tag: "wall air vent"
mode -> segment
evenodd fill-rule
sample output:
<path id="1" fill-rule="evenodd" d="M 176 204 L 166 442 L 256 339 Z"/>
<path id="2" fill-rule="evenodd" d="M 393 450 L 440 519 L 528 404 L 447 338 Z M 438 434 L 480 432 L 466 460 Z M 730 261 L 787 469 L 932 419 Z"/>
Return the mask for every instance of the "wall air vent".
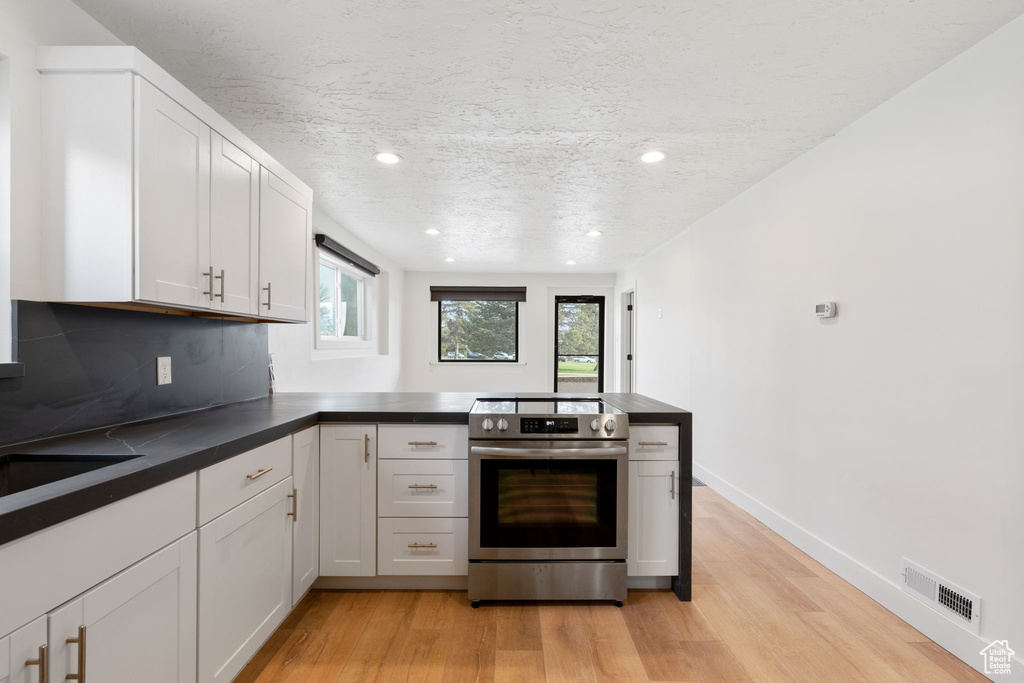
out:
<path id="1" fill-rule="evenodd" d="M 981 607 L 981 601 L 979 597 L 943 579 L 935 574 L 903 557 L 901 584 L 904 591 L 912 595 L 976 635 L 979 634 Z"/>

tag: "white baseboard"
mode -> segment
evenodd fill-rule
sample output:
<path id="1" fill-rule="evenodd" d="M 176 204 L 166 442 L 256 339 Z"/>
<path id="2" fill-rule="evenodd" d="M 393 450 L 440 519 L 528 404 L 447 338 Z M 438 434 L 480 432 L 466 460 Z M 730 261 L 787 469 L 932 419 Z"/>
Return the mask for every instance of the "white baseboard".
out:
<path id="1" fill-rule="evenodd" d="M 973 668 L 982 673 L 983 661 L 980 651 L 989 643 L 965 630 L 906 593 L 894 581 L 890 581 L 773 510 L 743 491 L 733 486 L 694 461 L 692 474 L 711 488 L 750 514 L 798 548 L 857 588 Z M 1001 675 L 991 680 L 1024 683 L 1024 661 L 1015 655 L 1012 673 L 1008 676 Z"/>

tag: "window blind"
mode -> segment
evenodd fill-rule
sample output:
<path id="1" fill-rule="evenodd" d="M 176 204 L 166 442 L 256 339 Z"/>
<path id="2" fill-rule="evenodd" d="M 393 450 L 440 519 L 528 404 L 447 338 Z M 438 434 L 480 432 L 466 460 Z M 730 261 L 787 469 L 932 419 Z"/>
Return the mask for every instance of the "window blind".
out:
<path id="1" fill-rule="evenodd" d="M 430 286 L 431 301 L 507 301 L 526 302 L 526 287 L 483 287 L 461 286 Z"/>
<path id="2" fill-rule="evenodd" d="M 343 246 L 328 236 L 323 234 L 316 234 L 314 239 L 317 246 L 335 255 L 348 264 L 372 276 L 378 275 L 381 271 L 379 267 Z"/>

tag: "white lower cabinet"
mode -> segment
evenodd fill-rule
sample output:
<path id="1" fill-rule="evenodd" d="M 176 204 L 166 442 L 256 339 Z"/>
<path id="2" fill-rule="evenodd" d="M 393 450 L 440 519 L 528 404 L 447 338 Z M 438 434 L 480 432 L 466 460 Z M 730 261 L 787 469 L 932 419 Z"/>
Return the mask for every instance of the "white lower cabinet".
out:
<path id="1" fill-rule="evenodd" d="M 629 508 L 627 565 L 629 576 L 674 576 L 678 574 L 679 498 L 679 464 L 677 460 L 645 461 L 629 462 Z"/>
<path id="2" fill-rule="evenodd" d="M 378 574 L 383 575 L 466 575 L 468 571 L 468 518 L 380 518 L 378 522 Z"/>
<path id="3" fill-rule="evenodd" d="M 46 665 L 48 657 L 47 626 L 45 617 L 40 617 L 0 640 L 0 683 L 46 683 L 50 680 L 56 680 L 47 676 Z"/>
<path id="4" fill-rule="evenodd" d="M 292 455 L 293 489 L 293 532 L 292 605 L 297 604 L 319 575 L 319 427 L 312 427 L 292 436 L 293 444 Z"/>
<path id="5" fill-rule="evenodd" d="M 377 425 L 323 425 L 320 429 L 320 576 L 376 576 L 377 478 Z"/>
<path id="6" fill-rule="evenodd" d="M 85 680 L 109 683 L 193 683 L 196 679 L 196 649 L 197 535 L 193 533 L 150 556 L 54 611 L 48 616 L 50 643 L 50 681 Z"/>
<path id="7" fill-rule="evenodd" d="M 283 620 L 292 607 L 292 498 L 293 483 L 289 477 L 201 527 L 199 531 L 198 670 L 200 683 L 231 681 Z"/>

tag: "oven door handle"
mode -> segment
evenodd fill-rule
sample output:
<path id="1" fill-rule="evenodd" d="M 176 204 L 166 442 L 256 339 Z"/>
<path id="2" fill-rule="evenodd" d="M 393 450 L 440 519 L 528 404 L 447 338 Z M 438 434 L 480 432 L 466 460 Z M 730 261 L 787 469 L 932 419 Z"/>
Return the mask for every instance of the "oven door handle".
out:
<path id="1" fill-rule="evenodd" d="M 590 458 L 614 458 L 627 455 L 627 447 L 621 446 L 594 448 L 509 448 L 473 446 L 470 450 L 472 454 L 476 455 L 503 458 L 557 458 L 561 457 Z"/>

